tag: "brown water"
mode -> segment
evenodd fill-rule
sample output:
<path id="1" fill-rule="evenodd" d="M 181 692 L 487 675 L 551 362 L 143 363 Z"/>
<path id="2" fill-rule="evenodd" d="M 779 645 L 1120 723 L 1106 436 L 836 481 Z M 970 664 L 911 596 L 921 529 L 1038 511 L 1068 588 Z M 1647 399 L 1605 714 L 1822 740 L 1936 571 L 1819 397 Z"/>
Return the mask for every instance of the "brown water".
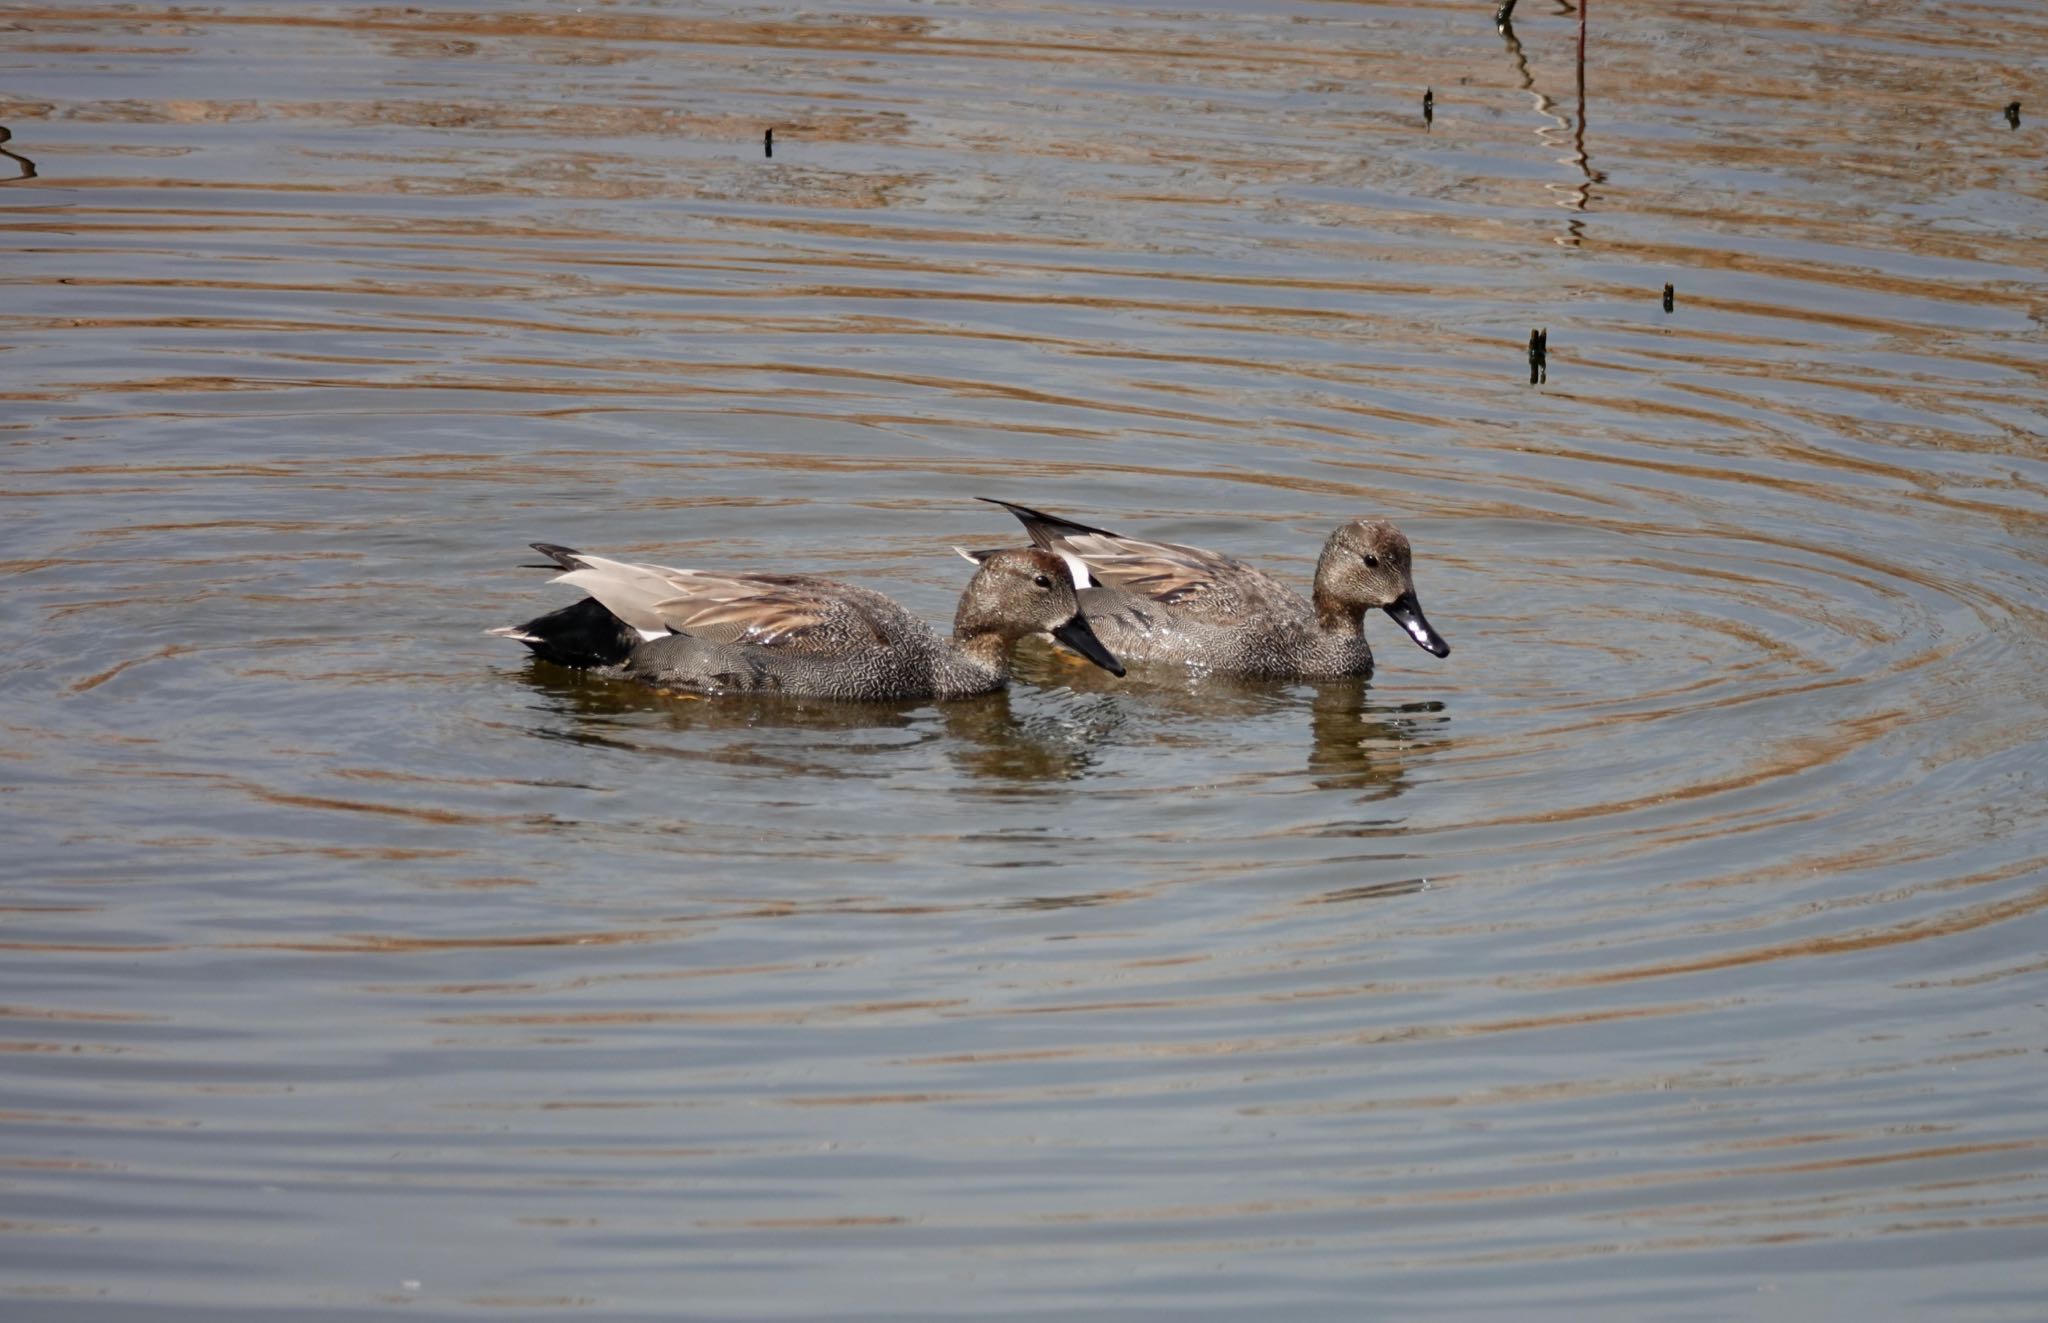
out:
<path id="1" fill-rule="evenodd" d="M 0 1313 L 11 1319 L 1336 1317 L 2039 1319 L 2048 1295 L 2048 809 L 2048 342 L 2048 11 L 2033 3 L 1593 3 L 1580 84 L 1577 15 L 1531 0 L 1502 35 L 1485 0 L 1192 6 L 866 3 L 824 11 L 614 3 L 402 7 L 229 3 L 0 7 L 0 244 L 0 624 L 1 940 Z M 1235 686 L 1103 677 L 1034 651 L 1007 697 L 872 709 L 662 699 L 532 664 L 481 631 L 567 600 L 524 564 L 533 538 L 684 564 L 855 575 L 943 621 L 968 571 L 947 549 L 1015 540 L 982 493 L 1236 553 L 1301 580 L 1330 527 L 1363 512 L 1396 517 L 1416 542 L 1421 599 L 1456 651 L 1438 663 L 1375 617 L 1383 669 L 1369 684 Z M 1525 344 L 1548 328 L 1548 383 L 1527 383 Z"/>

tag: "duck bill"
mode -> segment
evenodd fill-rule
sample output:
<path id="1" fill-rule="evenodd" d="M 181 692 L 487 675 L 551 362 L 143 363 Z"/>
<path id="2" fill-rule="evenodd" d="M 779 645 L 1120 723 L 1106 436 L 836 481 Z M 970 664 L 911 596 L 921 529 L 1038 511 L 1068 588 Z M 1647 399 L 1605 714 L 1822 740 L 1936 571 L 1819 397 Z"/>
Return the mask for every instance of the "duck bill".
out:
<path id="1" fill-rule="evenodd" d="M 1395 602 L 1384 607 L 1385 612 L 1403 628 L 1418 646 L 1440 658 L 1450 655 L 1450 645 L 1432 628 L 1423 614 L 1412 587 L 1400 596 Z"/>
<path id="2" fill-rule="evenodd" d="M 1126 669 L 1098 638 L 1084 616 L 1077 614 L 1066 622 L 1050 631 L 1053 638 L 1087 660 L 1119 677 L 1125 676 Z"/>

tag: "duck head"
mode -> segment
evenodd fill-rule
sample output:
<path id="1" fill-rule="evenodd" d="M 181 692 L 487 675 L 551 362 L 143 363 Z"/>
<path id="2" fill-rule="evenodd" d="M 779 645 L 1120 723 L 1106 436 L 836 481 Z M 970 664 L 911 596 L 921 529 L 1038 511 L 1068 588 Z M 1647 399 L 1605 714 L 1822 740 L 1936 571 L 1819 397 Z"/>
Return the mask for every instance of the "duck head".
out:
<path id="1" fill-rule="evenodd" d="M 1010 645 L 1031 634 L 1046 633 L 1087 660 L 1117 676 L 1125 675 L 1125 668 L 1099 640 L 1081 610 L 1073 578 L 1063 558 L 1037 547 L 990 551 L 961 552 L 980 566 L 961 597 L 955 620 L 955 636 L 962 639 L 993 635 Z"/>
<path id="2" fill-rule="evenodd" d="M 1315 573 L 1314 594 L 1317 613 L 1327 628 L 1340 625 L 1359 630 L 1365 609 L 1383 609 L 1421 648 L 1441 658 L 1449 655 L 1450 645 L 1430 626 L 1420 607 L 1412 578 L 1412 551 L 1407 537 L 1390 521 L 1359 518 L 1340 527 L 1327 541 Z"/>

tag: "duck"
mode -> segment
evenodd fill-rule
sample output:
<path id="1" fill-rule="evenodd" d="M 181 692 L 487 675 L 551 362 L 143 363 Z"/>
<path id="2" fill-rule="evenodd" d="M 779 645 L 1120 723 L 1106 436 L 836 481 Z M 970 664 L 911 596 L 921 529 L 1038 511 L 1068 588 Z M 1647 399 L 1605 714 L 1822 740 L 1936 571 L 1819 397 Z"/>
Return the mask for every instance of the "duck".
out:
<path id="1" fill-rule="evenodd" d="M 1079 604 L 1104 643 L 1126 663 L 1175 663 L 1210 673 L 1250 678 L 1311 680 L 1371 675 L 1375 659 L 1363 631 L 1364 612 L 1382 609 L 1424 650 L 1443 659 L 1451 647 L 1423 615 L 1413 582 L 1411 544 L 1392 522 L 1374 518 L 1351 519 L 1328 536 L 1317 565 L 1310 599 L 1262 571 L 1218 551 L 1128 537 L 1011 502 L 979 498 L 1003 507 L 1021 522 L 1035 547 L 1063 557 L 1079 589 Z"/>
<path id="2" fill-rule="evenodd" d="M 1124 666 L 1101 642 L 1080 610 L 1075 581 L 1061 556 L 1035 547 L 966 553 L 978 566 L 960 599 L 951 638 L 942 638 L 920 618 L 880 592 L 840 580 L 800 574 L 701 571 L 611 559 L 556 544 L 530 543 L 562 571 L 551 582 L 569 584 L 590 594 L 576 603 L 520 624 L 486 631 L 524 644 L 541 660 L 668 688 L 706 693 L 745 692 L 847 700 L 903 700 L 964 697 L 998 690 L 1009 682 L 1012 647 L 1026 637 L 1046 632 L 1088 661 L 1120 677 Z"/>

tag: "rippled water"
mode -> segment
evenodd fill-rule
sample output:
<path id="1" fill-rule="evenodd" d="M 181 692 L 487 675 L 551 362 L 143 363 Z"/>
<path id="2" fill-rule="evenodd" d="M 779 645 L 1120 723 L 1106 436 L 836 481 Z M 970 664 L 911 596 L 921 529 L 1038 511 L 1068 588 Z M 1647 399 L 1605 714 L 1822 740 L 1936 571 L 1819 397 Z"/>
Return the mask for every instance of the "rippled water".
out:
<path id="1" fill-rule="evenodd" d="M 453 9 L 230 3 L 1 8 L 0 309 L 0 803 L 6 851 L 0 1095 L 0 1298 L 6 1317 L 882 1317 L 2038 1318 L 2048 1291 L 2048 1125 L 2043 1122 L 2048 351 L 2048 12 L 2031 3 L 1592 4 L 1582 60 L 1577 14 L 1531 0 L 1501 34 L 1484 2 L 1220 6 L 489 4 Z M 979 494 L 1235 553 L 1300 580 L 1339 520 L 1391 515 L 1415 540 L 1422 603 L 1456 650 L 1439 663 L 1376 616 L 1371 683 L 1246 686 L 1088 672 L 1040 649 L 1006 697 L 877 708 L 667 699 L 530 663 L 481 631 L 567 600 L 525 564 L 534 538 L 689 565 L 845 573 L 945 620 L 967 570 L 948 550 L 1016 537 Z M 1531 329 L 1548 329 L 1548 382 L 1527 382 Z"/>

